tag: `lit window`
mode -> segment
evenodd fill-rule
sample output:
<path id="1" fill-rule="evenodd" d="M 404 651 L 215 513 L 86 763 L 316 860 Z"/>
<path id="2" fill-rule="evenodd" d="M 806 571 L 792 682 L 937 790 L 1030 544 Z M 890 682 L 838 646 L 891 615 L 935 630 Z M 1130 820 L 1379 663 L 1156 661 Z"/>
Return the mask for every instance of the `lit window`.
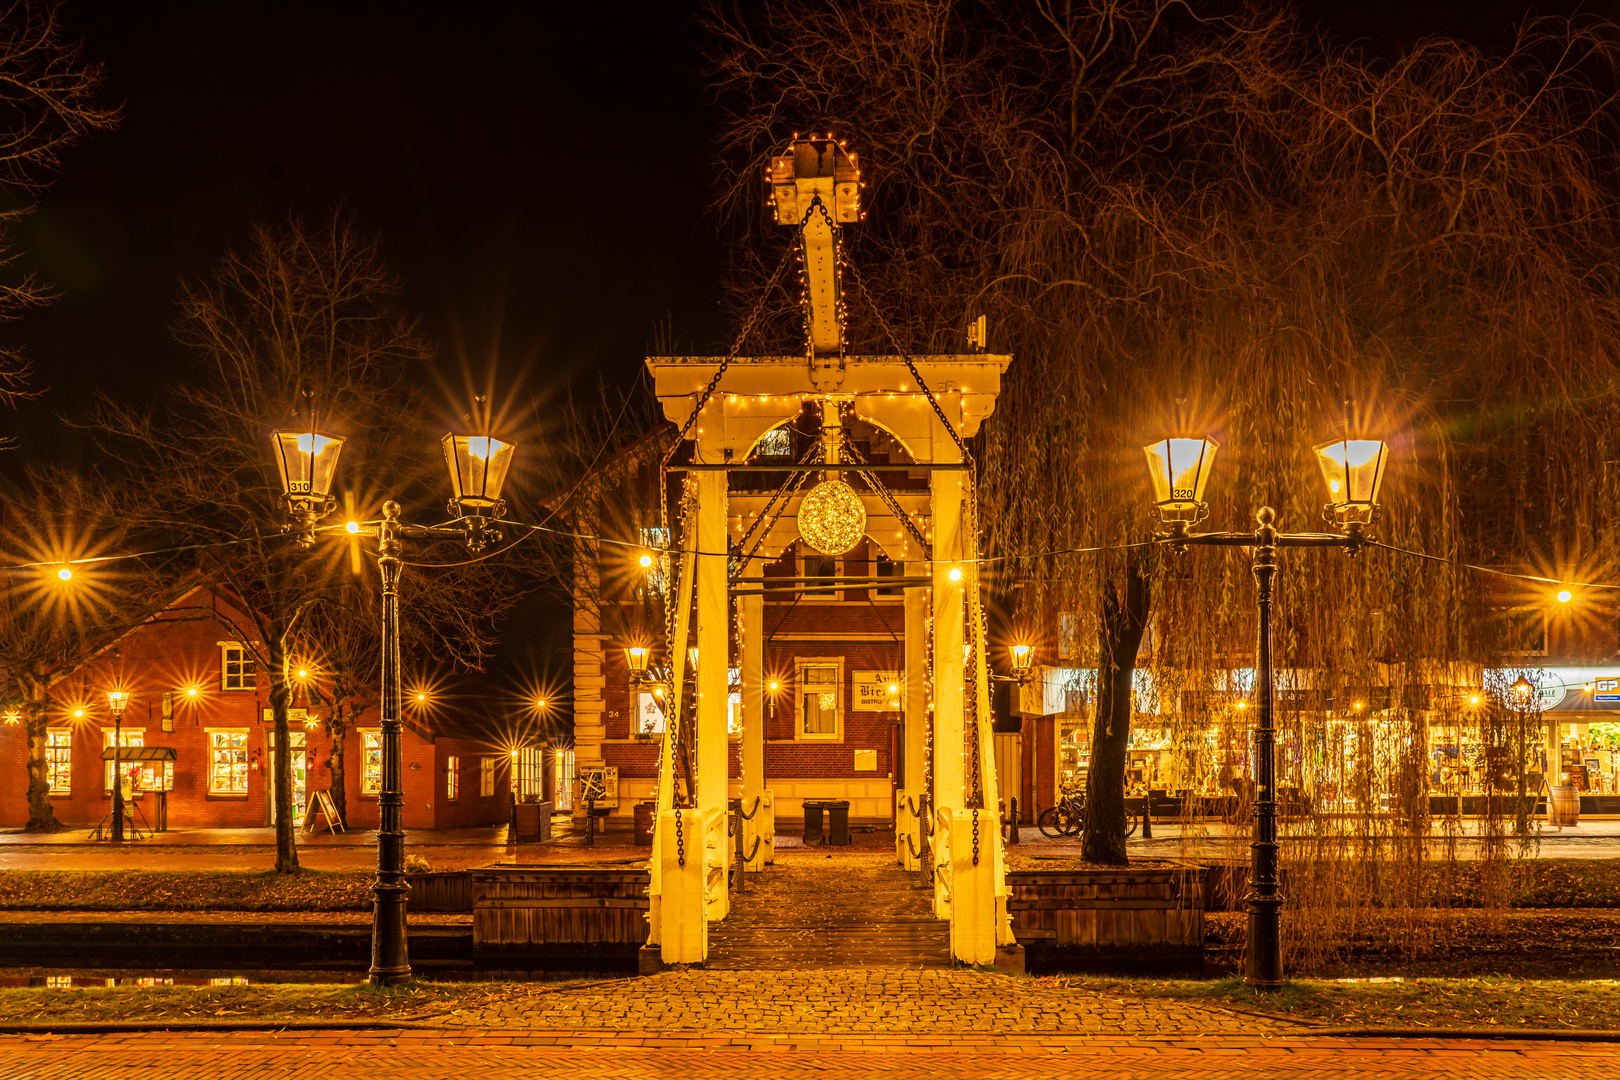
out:
<path id="1" fill-rule="evenodd" d="M 650 692 L 643 691 L 636 694 L 637 710 L 635 719 L 634 735 L 643 738 L 652 738 L 663 735 L 665 729 L 665 713 L 660 699 Z"/>
<path id="2" fill-rule="evenodd" d="M 495 770 L 496 758 L 487 755 L 480 760 L 480 796 L 485 798 L 492 797 L 495 792 Z"/>
<path id="3" fill-rule="evenodd" d="M 136 762 L 123 761 L 121 765 L 124 776 L 131 779 L 131 791 L 172 790 L 173 762 Z M 121 734 L 120 745 L 127 748 L 144 746 L 144 729 L 123 728 Z M 115 762 L 107 758 L 104 762 L 104 792 L 111 794 L 114 777 Z M 103 728 L 103 748 L 111 748 L 114 742 L 114 730 Z"/>
<path id="4" fill-rule="evenodd" d="M 362 794 L 376 795 L 380 793 L 382 773 L 382 735 L 380 731 L 362 731 L 362 781 L 361 790 Z"/>
<path id="5" fill-rule="evenodd" d="M 47 779 L 49 790 L 53 793 L 67 795 L 71 790 L 71 731 L 51 729 L 47 733 L 46 755 Z"/>
<path id="6" fill-rule="evenodd" d="M 741 738 L 743 731 L 743 701 L 740 668 L 728 668 L 728 700 L 727 723 L 728 737 Z"/>
<path id="7" fill-rule="evenodd" d="M 521 801 L 538 801 L 542 795 L 542 770 L 544 752 L 542 748 L 520 748 L 518 762 L 518 796 Z"/>
<path id="8" fill-rule="evenodd" d="M 209 790 L 211 794 L 246 794 L 248 790 L 248 769 L 247 732 L 227 731 L 209 731 L 210 766 L 209 771 Z"/>
<path id="9" fill-rule="evenodd" d="M 448 801 L 456 801 L 459 793 L 459 757 L 449 755 L 446 759 L 446 797 Z"/>
<path id="10" fill-rule="evenodd" d="M 798 681 L 800 728 L 800 738 L 836 739 L 839 735 L 839 666 L 827 664 L 807 664 L 799 668 Z"/>
<path id="11" fill-rule="evenodd" d="M 222 678 L 221 685 L 223 690 L 254 690 L 256 685 L 256 663 L 252 653 L 240 644 L 222 644 Z"/>
<path id="12" fill-rule="evenodd" d="M 792 456 L 792 432 L 788 427 L 782 426 L 767 432 L 761 437 L 756 447 L 757 456 L 763 458 L 786 458 Z"/>

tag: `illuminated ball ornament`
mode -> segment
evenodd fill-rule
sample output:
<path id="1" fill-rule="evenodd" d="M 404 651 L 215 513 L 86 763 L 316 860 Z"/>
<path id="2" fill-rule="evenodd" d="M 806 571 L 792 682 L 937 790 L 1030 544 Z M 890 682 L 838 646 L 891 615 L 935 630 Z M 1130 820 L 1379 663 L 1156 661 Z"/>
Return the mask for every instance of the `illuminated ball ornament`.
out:
<path id="1" fill-rule="evenodd" d="M 825 555 L 840 555 L 853 549 L 865 534 L 867 518 L 861 499 L 848 484 L 838 480 L 828 480 L 819 484 L 806 495 L 799 510 L 798 527 L 801 538 L 812 547 Z"/>

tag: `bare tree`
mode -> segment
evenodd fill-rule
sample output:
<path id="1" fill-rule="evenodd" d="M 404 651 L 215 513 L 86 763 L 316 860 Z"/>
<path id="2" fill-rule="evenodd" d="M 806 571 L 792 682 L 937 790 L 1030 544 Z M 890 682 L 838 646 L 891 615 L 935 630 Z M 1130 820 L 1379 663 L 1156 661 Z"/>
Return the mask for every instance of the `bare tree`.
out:
<path id="1" fill-rule="evenodd" d="M 763 9 L 708 8 L 713 82 L 726 112 L 716 210 L 738 236 L 732 303 L 752 305 L 773 257 L 757 179 L 764 158 L 795 130 L 835 131 L 862 152 L 869 218 L 848 240 L 868 290 L 852 292 L 851 338 L 870 350 L 953 351 L 966 321 L 983 311 L 1015 361 L 981 441 L 980 515 L 991 551 L 1017 556 L 1029 623 L 1070 611 L 1097 641 L 1066 661 L 1097 668 L 1086 858 L 1123 863 L 1123 771 L 1142 628 L 1158 626 L 1145 662 L 1163 700 L 1202 700 L 1253 638 L 1248 567 L 1228 553 L 1193 552 L 1173 564 L 1149 551 L 1062 552 L 1143 542 L 1152 534 L 1139 447 L 1168 434 L 1210 434 L 1223 444 L 1210 520 L 1242 529 L 1263 502 L 1296 530 L 1319 518 L 1310 442 L 1376 430 L 1394 443 L 1380 537 L 1445 558 L 1525 567 L 1554 535 L 1565 538 L 1562 565 L 1594 573 L 1613 564 L 1614 478 L 1589 464 L 1612 456 L 1620 333 L 1620 208 L 1613 190 L 1615 105 L 1598 87 L 1612 83 L 1613 27 L 1594 21 L 1533 20 L 1497 55 L 1446 39 L 1422 40 L 1388 63 L 1307 34 L 1287 11 L 1167 0 L 1094 0 L 1009 6 L 971 0 L 898 0 L 830 6 L 792 0 Z M 1277 635 L 1280 664 L 1323 671 L 1322 700 L 1352 701 L 1377 683 L 1395 699 L 1448 664 L 1491 662 L 1501 644 L 1481 582 L 1454 568 L 1376 552 L 1353 563 L 1319 554 L 1289 555 L 1280 577 L 1285 603 Z M 1303 739 L 1327 720 L 1316 708 L 1293 718 Z M 883 309 L 900 340 L 887 340 L 866 300 Z M 775 330 L 794 334 L 791 297 Z"/>
<path id="2" fill-rule="evenodd" d="M 99 649 L 149 614 L 159 595 L 157 581 L 139 562 L 79 563 L 116 549 L 122 536 L 116 498 L 102 478 L 77 476 L 54 470 L 31 471 L 25 495 L 27 515 L 13 506 L 0 519 L 0 551 L 12 568 L 0 572 L 0 670 L 5 708 L 19 711 L 27 740 L 25 793 L 30 811 L 26 832 L 49 832 L 63 829 L 50 802 L 46 751 L 51 687 L 72 674 Z"/>
<path id="3" fill-rule="evenodd" d="M 80 45 L 63 40 L 57 3 L 21 1 L 0 5 L 0 185 L 28 199 L 46 190 L 65 150 L 89 134 L 114 128 L 122 110 L 101 105 L 97 100 L 103 76 L 100 66 L 85 61 Z M 0 321 L 15 319 L 25 310 L 52 300 L 51 289 L 31 274 L 0 281 Z M 14 405 L 18 400 L 38 395 L 29 385 L 30 365 L 18 349 L 0 347 L 0 403 Z M 9 245 L 9 230 L 34 207 L 25 202 L 0 211 L 0 268 L 16 258 Z"/>

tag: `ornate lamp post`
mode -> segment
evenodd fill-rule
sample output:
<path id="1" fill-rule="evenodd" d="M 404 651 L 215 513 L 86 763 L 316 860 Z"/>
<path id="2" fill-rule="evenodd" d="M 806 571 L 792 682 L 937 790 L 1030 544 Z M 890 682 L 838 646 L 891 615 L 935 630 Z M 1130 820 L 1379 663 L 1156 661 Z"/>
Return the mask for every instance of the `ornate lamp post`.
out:
<path id="1" fill-rule="evenodd" d="M 1144 448 L 1156 496 L 1156 507 L 1164 527 L 1158 537 L 1179 550 L 1191 545 L 1234 546 L 1252 548 L 1252 570 L 1257 586 L 1257 626 L 1255 704 L 1252 734 L 1255 760 L 1255 831 L 1251 849 L 1250 890 L 1247 897 L 1249 929 L 1245 984 L 1269 990 L 1283 985 L 1279 915 L 1284 902 L 1280 887 L 1276 833 L 1275 740 L 1271 646 L 1271 619 L 1277 547 L 1340 547 L 1352 554 L 1369 541 L 1363 530 L 1378 517 L 1378 496 L 1387 459 L 1387 448 L 1383 441 L 1340 439 L 1314 447 L 1331 498 L 1323 512 L 1343 532 L 1283 534 L 1274 527 L 1275 513 L 1269 506 L 1258 510 L 1255 532 L 1192 533 L 1190 529 L 1208 514 L 1203 495 L 1218 445 L 1208 438 L 1168 438 Z"/>
<path id="2" fill-rule="evenodd" d="M 450 433 L 441 440 L 454 491 L 449 506 L 456 519 L 451 525 L 430 527 L 408 525 L 399 521 L 401 506 L 394 500 L 384 503 L 382 523 L 375 527 L 347 525 L 347 532 L 379 537 L 378 562 L 382 584 L 382 639 L 380 717 L 382 732 L 382 772 L 379 796 L 378 876 L 374 886 L 373 958 L 369 978 L 374 985 L 395 985 L 411 978 L 406 939 L 407 885 L 404 880 L 401 685 L 398 587 L 402 568 L 402 539 L 460 540 L 473 552 L 500 538 L 499 525 L 506 506 L 499 497 L 516 445 L 487 435 L 468 436 Z M 272 436 L 291 520 L 302 530 L 299 541 L 306 546 L 313 542 L 316 523 L 334 508 L 330 489 L 343 439 L 318 432 L 277 432 Z"/>
<path id="3" fill-rule="evenodd" d="M 111 810 L 111 841 L 117 843 L 124 841 L 124 804 L 122 796 L 121 745 L 121 721 L 131 696 L 127 690 L 115 689 L 107 692 L 109 704 L 115 723 L 113 746 L 114 755 L 113 759 L 114 767 Z"/>

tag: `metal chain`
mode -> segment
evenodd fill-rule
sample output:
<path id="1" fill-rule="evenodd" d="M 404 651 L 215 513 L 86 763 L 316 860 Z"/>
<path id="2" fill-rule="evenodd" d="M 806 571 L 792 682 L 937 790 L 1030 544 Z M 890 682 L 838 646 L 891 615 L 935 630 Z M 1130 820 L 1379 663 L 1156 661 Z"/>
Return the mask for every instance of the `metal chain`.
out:
<path id="1" fill-rule="evenodd" d="M 900 506 L 890 490 L 882 483 L 877 474 L 866 470 L 856 469 L 857 474 L 865 479 L 872 491 L 901 522 L 917 543 L 925 560 L 931 559 L 931 547 L 926 541 L 910 517 Z M 854 442 L 846 436 L 842 447 L 860 464 L 870 464 Z"/>
<path id="2" fill-rule="evenodd" d="M 683 815 L 681 810 L 678 806 L 674 811 L 676 815 L 675 821 L 679 867 L 684 868 L 685 862 L 683 827 Z"/>
<path id="3" fill-rule="evenodd" d="M 979 865 L 980 859 L 980 809 L 974 808 L 972 816 L 972 864 L 975 866 Z"/>
<path id="4" fill-rule="evenodd" d="M 773 495 L 760 515 L 738 544 L 740 549 L 748 545 L 757 530 L 764 526 L 758 539 L 738 561 L 736 570 L 731 576 L 727 584 L 735 584 L 736 580 L 761 546 L 793 495 L 801 488 L 812 474 L 808 472 L 789 472 L 782 484 Z M 810 444 L 804 455 L 794 464 L 802 466 L 807 465 L 818 459 L 823 451 L 819 442 Z M 787 498 L 774 516 L 770 516 L 777 503 L 785 494 Z M 765 524 L 769 515 L 769 524 Z"/>

